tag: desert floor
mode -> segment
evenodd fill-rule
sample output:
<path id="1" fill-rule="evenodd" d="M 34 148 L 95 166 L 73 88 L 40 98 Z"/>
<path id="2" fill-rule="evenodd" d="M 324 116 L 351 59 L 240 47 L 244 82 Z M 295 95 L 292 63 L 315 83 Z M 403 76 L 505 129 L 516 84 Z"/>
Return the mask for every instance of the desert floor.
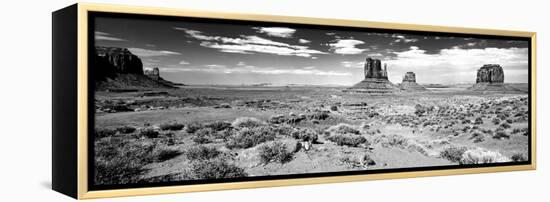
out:
<path id="1" fill-rule="evenodd" d="M 96 92 L 95 144 L 96 184 L 109 184 L 184 180 L 342 171 L 415 167 L 521 161 L 526 161 L 528 154 L 528 95 L 525 91 L 505 92 L 479 92 L 469 91 L 463 86 L 430 89 L 426 92 L 403 93 L 378 95 L 344 92 L 339 87 L 261 87 L 239 86 L 185 86 L 179 89 L 138 92 Z"/>

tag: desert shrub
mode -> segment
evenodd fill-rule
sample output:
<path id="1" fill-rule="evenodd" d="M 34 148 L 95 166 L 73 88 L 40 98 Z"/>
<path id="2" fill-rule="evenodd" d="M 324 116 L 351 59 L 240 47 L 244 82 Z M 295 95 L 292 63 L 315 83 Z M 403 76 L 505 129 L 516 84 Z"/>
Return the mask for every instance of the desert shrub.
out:
<path id="1" fill-rule="evenodd" d="M 104 128 L 96 128 L 94 132 L 95 133 L 95 137 L 100 138 L 109 137 L 115 135 L 117 131 L 112 129 Z"/>
<path id="2" fill-rule="evenodd" d="M 500 124 L 501 120 L 497 118 L 494 118 L 492 121 L 492 123 L 496 125 Z"/>
<path id="3" fill-rule="evenodd" d="M 344 123 L 339 123 L 339 124 L 332 126 L 327 129 L 327 131 L 332 133 L 335 134 L 360 134 L 360 131 L 358 130 L 352 125 Z"/>
<path id="4" fill-rule="evenodd" d="M 218 179 L 235 178 L 246 177 L 247 175 L 244 169 L 240 168 L 221 159 L 217 158 L 218 159 L 214 159 L 202 161 L 195 161 L 191 166 L 189 175 L 193 179 Z"/>
<path id="5" fill-rule="evenodd" d="M 231 136 L 226 144 L 227 148 L 249 148 L 257 145 L 264 142 L 274 140 L 277 135 L 270 129 L 272 128 L 265 126 L 254 128 L 244 128 L 240 130 L 235 134 Z"/>
<path id="6" fill-rule="evenodd" d="M 516 134 L 520 133 L 524 135 L 525 136 L 526 136 L 530 133 L 529 132 L 528 128 L 524 128 L 518 129 L 520 128 L 516 128 L 512 130 L 511 134 Z"/>
<path id="7" fill-rule="evenodd" d="M 510 138 L 510 134 L 509 136 L 504 130 L 497 130 L 495 134 L 493 136 L 494 139 L 504 139 L 502 138 L 508 139 Z"/>
<path id="8" fill-rule="evenodd" d="M 157 145 L 153 144 L 148 144 L 138 143 L 126 140 L 119 140 L 112 139 L 108 140 L 96 141 L 94 148 L 95 155 L 94 162 L 95 169 L 94 170 L 94 184 L 105 185 L 121 184 L 134 183 L 139 181 L 146 170 L 143 166 L 150 162 L 154 161 L 153 151 Z"/>
<path id="9" fill-rule="evenodd" d="M 444 149 L 444 150 L 440 152 L 439 156 L 442 158 L 449 160 L 453 162 L 460 162 L 461 158 L 462 160 L 462 156 L 467 150 L 467 148 L 465 147 L 456 147 L 453 146 L 449 147 Z"/>
<path id="10" fill-rule="evenodd" d="M 307 118 L 311 120 L 326 120 L 330 116 L 328 112 L 322 111 L 317 111 L 317 112 L 307 115 Z"/>
<path id="11" fill-rule="evenodd" d="M 140 131 L 139 132 L 138 136 L 142 137 L 153 138 L 157 138 L 159 136 L 159 132 L 151 128 L 146 128 Z"/>
<path id="12" fill-rule="evenodd" d="M 299 116 L 291 115 L 293 116 L 287 116 L 277 115 L 279 116 L 274 116 L 269 119 L 269 122 L 275 124 L 282 124 L 280 123 L 289 124 L 297 124 L 304 120 L 305 120 L 306 116 L 305 115 Z"/>
<path id="13" fill-rule="evenodd" d="M 185 127 L 185 131 L 188 133 L 194 133 L 198 130 L 202 128 L 203 128 L 203 124 L 199 122 L 193 122 L 189 124 Z"/>
<path id="14" fill-rule="evenodd" d="M 480 133 L 478 132 L 474 132 L 470 138 L 471 139 L 475 140 L 472 142 L 477 143 L 485 141 L 485 137 Z"/>
<path id="15" fill-rule="evenodd" d="M 405 137 L 398 135 L 392 135 L 387 138 L 387 144 L 390 146 L 394 146 L 404 148 L 407 146 L 408 146 L 408 141 Z"/>
<path id="16" fill-rule="evenodd" d="M 366 154 L 359 156 L 356 158 L 351 157 L 347 156 L 339 160 L 343 163 L 351 167 L 364 168 L 368 166 L 372 166 L 377 164 L 376 163 L 369 154 Z"/>
<path id="17" fill-rule="evenodd" d="M 338 111 L 338 107 L 336 105 L 332 105 L 330 108 L 331 111 Z"/>
<path id="18" fill-rule="evenodd" d="M 288 151 L 288 150 L 287 146 L 283 143 L 278 141 L 274 141 L 276 142 L 267 143 L 259 147 L 259 155 L 262 163 L 266 164 L 270 162 L 275 162 L 284 163 L 288 162 L 292 160 L 293 153 Z"/>
<path id="19" fill-rule="evenodd" d="M 314 143 L 318 141 L 318 135 L 314 130 L 306 128 L 306 129 L 299 130 L 295 130 L 291 135 L 293 138 L 298 139 L 302 141 L 308 141 Z"/>
<path id="20" fill-rule="evenodd" d="M 226 122 L 222 121 L 215 121 L 211 122 L 204 124 L 204 127 L 210 128 L 215 131 L 222 131 L 227 129 L 231 127 L 231 123 Z"/>
<path id="21" fill-rule="evenodd" d="M 415 104 L 415 111 L 414 113 L 418 116 L 420 117 L 421 116 L 426 112 L 425 108 L 421 105 L 417 104 L 416 106 Z"/>
<path id="22" fill-rule="evenodd" d="M 507 129 L 511 127 L 511 125 L 507 123 L 503 123 L 499 126 L 502 128 Z"/>
<path id="23" fill-rule="evenodd" d="M 491 163 L 504 162 L 508 162 L 511 160 L 497 152 L 489 151 L 484 149 L 478 148 L 474 148 L 476 149 L 471 149 L 464 152 L 459 162 L 461 164 L 478 164 Z"/>
<path id="24" fill-rule="evenodd" d="M 116 128 L 116 132 L 117 131 L 122 134 L 126 134 L 133 133 L 136 129 L 136 128 L 129 126 L 123 126 Z"/>
<path id="25" fill-rule="evenodd" d="M 192 140 L 196 143 L 200 144 L 204 144 L 212 142 L 211 137 L 214 133 L 214 131 L 210 128 L 202 128 L 196 131 L 195 132 L 195 136 Z"/>
<path id="26" fill-rule="evenodd" d="M 297 130 L 291 126 L 287 124 L 280 124 L 282 125 L 278 125 L 272 128 L 272 130 L 275 134 L 285 136 L 290 136 Z"/>
<path id="27" fill-rule="evenodd" d="M 235 128 L 254 128 L 266 125 L 266 123 L 256 118 L 250 117 L 240 117 L 233 121 L 233 122 L 231 125 Z"/>
<path id="28" fill-rule="evenodd" d="M 471 120 L 469 119 L 464 119 L 463 121 L 462 119 L 462 124 L 470 124 L 471 122 Z"/>
<path id="29" fill-rule="evenodd" d="M 184 124 L 176 123 L 164 123 L 159 126 L 161 130 L 165 130 L 176 131 L 182 130 L 184 128 Z"/>
<path id="30" fill-rule="evenodd" d="M 524 155 L 520 153 L 516 153 L 511 156 L 511 160 L 515 162 L 522 162 L 527 161 L 527 157 Z"/>
<path id="31" fill-rule="evenodd" d="M 190 160 L 205 160 L 212 159 L 217 157 L 222 153 L 216 149 L 217 148 L 202 146 L 204 145 L 200 145 L 200 146 L 193 147 L 189 149 L 185 152 L 186 157 Z"/>
<path id="32" fill-rule="evenodd" d="M 332 134 L 334 135 L 330 135 L 327 139 L 335 143 L 340 146 L 344 146 L 356 147 L 364 143 L 368 143 L 367 139 L 361 136 L 349 134 Z"/>
<path id="33" fill-rule="evenodd" d="M 510 124 L 514 122 L 513 121 L 512 119 L 507 119 L 506 122 Z"/>
<path id="34" fill-rule="evenodd" d="M 158 146 L 153 150 L 154 160 L 156 162 L 160 162 L 168 160 L 173 158 L 181 154 L 181 153 L 179 150 L 171 148 Z"/>
<path id="35" fill-rule="evenodd" d="M 477 117 L 475 120 L 474 124 L 479 125 L 479 124 L 483 124 L 483 121 L 481 117 Z"/>

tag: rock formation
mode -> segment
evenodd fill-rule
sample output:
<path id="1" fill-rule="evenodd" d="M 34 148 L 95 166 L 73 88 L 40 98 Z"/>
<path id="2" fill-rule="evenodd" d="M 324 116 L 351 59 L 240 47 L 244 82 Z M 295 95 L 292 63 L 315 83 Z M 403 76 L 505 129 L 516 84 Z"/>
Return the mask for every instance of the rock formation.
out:
<path id="1" fill-rule="evenodd" d="M 503 70 L 501 66 L 497 64 L 485 64 L 478 70 L 477 74 L 476 83 L 503 83 L 504 81 L 504 74 Z"/>
<path id="2" fill-rule="evenodd" d="M 514 87 L 504 84 L 504 73 L 503 69 L 500 65 L 496 64 L 485 64 L 477 71 L 476 84 L 467 89 L 475 91 L 518 91 Z"/>
<path id="3" fill-rule="evenodd" d="M 414 72 L 407 72 L 403 78 L 402 82 L 412 82 L 416 83 L 416 76 Z"/>
<path id="4" fill-rule="evenodd" d="M 142 62 L 140 58 L 132 53 L 126 48 L 110 47 L 101 47 L 99 46 L 95 48 L 95 54 L 93 60 L 94 64 L 92 68 L 94 68 L 95 84 L 96 90 L 132 90 L 158 88 L 174 88 L 175 85 L 183 85 L 167 81 L 160 77 L 158 69 L 156 67 L 156 77 L 145 75 Z M 155 69 L 151 71 L 155 72 Z"/>
<path id="5" fill-rule="evenodd" d="M 360 82 L 345 91 L 357 92 L 372 93 L 391 93 L 400 90 L 388 80 L 387 66 L 384 63 L 384 68 L 382 68 L 382 62 L 378 59 L 367 58 L 365 62 L 364 69 L 364 79 Z"/>
<path id="6" fill-rule="evenodd" d="M 152 69 L 146 69 L 144 70 L 144 74 L 154 80 L 158 81 L 160 77 L 160 75 L 159 68 L 156 67 Z"/>
<path id="7" fill-rule="evenodd" d="M 399 88 L 402 90 L 409 91 L 424 91 L 428 90 L 424 87 L 416 83 L 416 76 L 414 72 L 407 72 L 404 76 L 401 84 L 399 84 Z"/>
<path id="8" fill-rule="evenodd" d="M 112 47 L 105 47 L 97 46 L 96 49 L 96 54 L 98 62 L 105 64 L 106 63 L 110 64 L 110 68 L 105 70 L 107 74 L 113 73 L 130 74 L 134 74 L 143 75 L 143 65 L 141 59 L 137 56 L 131 53 L 128 49 L 124 48 Z"/>

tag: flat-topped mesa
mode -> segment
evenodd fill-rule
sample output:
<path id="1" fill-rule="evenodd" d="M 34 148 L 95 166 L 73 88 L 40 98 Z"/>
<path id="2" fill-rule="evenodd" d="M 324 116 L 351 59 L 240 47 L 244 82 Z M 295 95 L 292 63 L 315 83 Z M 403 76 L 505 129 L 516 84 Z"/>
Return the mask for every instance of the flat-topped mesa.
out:
<path id="1" fill-rule="evenodd" d="M 384 68 L 382 69 L 381 61 L 378 59 L 373 59 L 369 57 L 370 58 L 367 58 L 365 63 L 364 68 L 365 79 L 372 78 L 379 79 L 383 79 L 387 80 L 388 79 L 387 68 L 386 64 L 384 64 Z"/>
<path id="2" fill-rule="evenodd" d="M 160 77 L 160 73 L 159 68 L 155 67 L 156 68 L 149 69 L 145 69 L 144 72 L 145 75 L 156 81 L 158 81 Z"/>
<path id="3" fill-rule="evenodd" d="M 416 82 L 416 77 L 414 72 L 406 72 L 406 73 L 403 78 L 402 82 Z"/>
<path id="4" fill-rule="evenodd" d="M 500 65 L 496 64 L 485 64 L 478 70 L 476 79 L 476 83 L 467 89 L 477 91 L 519 91 L 519 90 L 509 85 L 504 85 L 504 73 L 503 69 Z"/>
<path id="5" fill-rule="evenodd" d="M 504 74 L 503 69 L 500 65 L 496 64 L 485 64 L 478 70 L 477 74 L 476 83 L 503 83 L 504 81 Z"/>
<path id="6" fill-rule="evenodd" d="M 131 53 L 128 49 L 124 48 L 112 47 L 108 47 L 96 46 L 96 54 L 99 60 L 103 60 L 102 62 L 106 62 L 110 64 L 114 69 L 107 70 L 111 73 L 134 74 L 143 75 L 143 65 L 141 59 L 137 56 Z"/>
<path id="7" fill-rule="evenodd" d="M 365 62 L 364 69 L 364 79 L 358 83 L 344 91 L 352 92 L 369 93 L 391 93 L 399 91 L 399 88 L 393 84 L 388 80 L 387 67 L 385 63 L 382 69 L 382 62 L 378 59 L 367 58 Z"/>
<path id="8" fill-rule="evenodd" d="M 407 91 L 424 91 L 428 90 L 424 87 L 416 83 L 416 76 L 414 72 L 406 72 L 404 76 L 401 84 L 399 84 L 399 88 L 402 90 Z"/>

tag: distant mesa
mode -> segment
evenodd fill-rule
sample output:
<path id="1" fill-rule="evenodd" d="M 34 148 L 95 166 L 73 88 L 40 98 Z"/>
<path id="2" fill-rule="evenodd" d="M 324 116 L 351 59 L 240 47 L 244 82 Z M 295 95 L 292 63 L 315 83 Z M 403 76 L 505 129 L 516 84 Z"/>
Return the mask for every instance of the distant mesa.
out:
<path id="1" fill-rule="evenodd" d="M 423 86 L 422 86 L 417 83 L 416 82 L 416 76 L 414 72 L 407 72 L 404 76 L 401 84 L 399 84 L 399 88 L 402 90 L 407 91 L 426 91 L 427 89 Z"/>
<path id="2" fill-rule="evenodd" d="M 407 72 L 404 76 L 402 82 L 409 82 L 416 83 L 416 76 L 414 72 Z"/>
<path id="3" fill-rule="evenodd" d="M 182 85 L 168 81 L 167 81 L 160 77 L 160 73 L 158 68 L 154 68 L 152 73 L 144 71 L 143 64 L 141 60 L 138 56 L 133 54 L 126 48 L 97 46 L 95 49 L 95 55 L 93 59 L 95 71 L 94 72 L 96 90 L 111 90 L 115 91 L 134 90 L 139 90 L 157 88 L 175 88 L 176 85 Z"/>
<path id="4" fill-rule="evenodd" d="M 503 68 L 498 64 L 485 64 L 478 70 L 477 74 L 476 83 L 504 83 L 504 75 Z"/>
<path id="5" fill-rule="evenodd" d="M 154 80 L 157 81 L 160 79 L 161 79 L 160 74 L 159 68 L 156 67 L 152 69 L 146 69 L 144 70 L 144 74 Z"/>
<path id="6" fill-rule="evenodd" d="M 469 90 L 478 91 L 522 91 L 516 88 L 511 85 L 504 84 L 504 72 L 502 67 L 498 64 L 485 64 L 478 70 L 476 80 L 476 84 L 468 88 Z"/>
<path id="7" fill-rule="evenodd" d="M 382 69 L 382 62 L 378 59 L 373 59 L 369 57 L 366 60 L 364 67 L 364 79 L 360 82 L 356 84 L 345 91 L 353 92 L 370 93 L 392 93 L 398 91 L 400 89 L 388 80 L 387 67 L 385 63 Z"/>

